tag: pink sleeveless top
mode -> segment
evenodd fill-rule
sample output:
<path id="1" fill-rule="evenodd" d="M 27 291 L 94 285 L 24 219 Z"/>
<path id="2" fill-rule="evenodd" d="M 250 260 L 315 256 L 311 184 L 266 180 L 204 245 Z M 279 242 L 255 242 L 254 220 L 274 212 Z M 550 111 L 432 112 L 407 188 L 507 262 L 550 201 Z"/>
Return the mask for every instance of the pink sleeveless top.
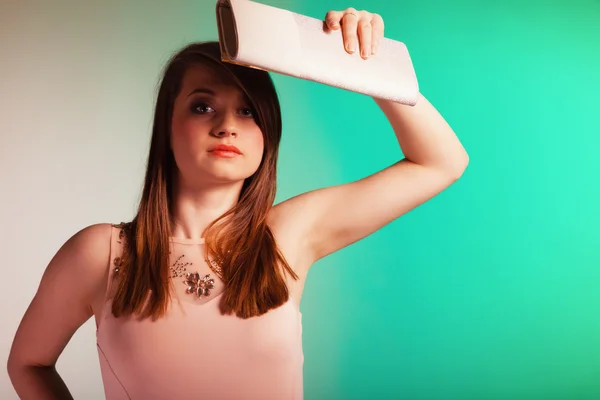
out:
<path id="1" fill-rule="evenodd" d="M 258 400 L 298 400 L 303 398 L 302 314 L 292 297 L 283 305 L 263 315 L 243 320 L 233 315 L 220 315 L 218 301 L 223 289 L 222 282 L 209 268 L 203 257 L 203 241 L 171 239 L 171 259 L 173 286 L 172 300 L 167 316 L 158 320 L 129 318 L 113 318 L 110 309 L 110 300 L 108 295 L 97 324 L 97 345 L 106 398 L 110 400 L 124 399 L 149 400 L 153 399 Z M 215 280 L 213 294 L 199 297 L 186 293 L 185 272 L 198 272 L 201 278 L 208 273 Z M 111 238 L 110 272 L 108 293 L 123 244 L 120 228 L 113 226 Z"/>

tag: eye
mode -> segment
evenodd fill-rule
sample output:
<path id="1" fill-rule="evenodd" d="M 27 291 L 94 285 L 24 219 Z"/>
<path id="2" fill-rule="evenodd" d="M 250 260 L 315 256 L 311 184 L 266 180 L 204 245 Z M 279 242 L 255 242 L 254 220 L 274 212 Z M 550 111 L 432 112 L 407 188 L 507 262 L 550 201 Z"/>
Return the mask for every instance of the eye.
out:
<path id="1" fill-rule="evenodd" d="M 191 110 L 193 113 L 200 114 L 205 114 L 209 112 L 214 112 L 214 109 L 207 104 L 202 102 L 198 103 L 196 103 L 192 104 Z"/>
<path id="2" fill-rule="evenodd" d="M 253 118 L 255 117 L 255 113 L 253 109 L 249 108 L 244 108 L 241 110 L 241 114 L 246 117 Z"/>

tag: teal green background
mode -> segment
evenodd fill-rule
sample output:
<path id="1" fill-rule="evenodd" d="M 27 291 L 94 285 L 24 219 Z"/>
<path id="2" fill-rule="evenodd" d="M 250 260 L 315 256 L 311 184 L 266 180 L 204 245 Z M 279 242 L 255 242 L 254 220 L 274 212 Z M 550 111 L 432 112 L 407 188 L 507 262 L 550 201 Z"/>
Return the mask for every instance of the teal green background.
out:
<path id="1" fill-rule="evenodd" d="M 352 2 L 304 0 L 263 2 L 321 19 L 329 9 L 343 9 L 349 6 L 382 14 L 386 24 L 386 36 L 407 43 L 424 95 L 433 103 L 454 129 L 470 155 L 470 165 L 460 180 L 443 193 L 367 238 L 315 264 L 310 272 L 301 306 L 304 321 L 305 395 L 307 400 L 364 399 L 455 400 L 478 399 L 600 399 L 600 212 L 600 161 L 600 1 L 529 2 L 525 1 L 356 1 Z M 312 189 L 349 182 L 378 171 L 402 158 L 394 134 L 374 102 L 368 97 L 309 82 L 274 74 L 283 109 L 284 137 L 281 147 L 278 201 Z M 193 40 L 215 40 L 214 1 L 177 3 L 177 11 L 144 18 L 150 41 L 124 35 L 123 40 L 139 40 L 140 55 L 152 46 L 175 47 Z M 153 17 L 158 25 L 166 23 L 168 29 L 155 29 Z M 122 20 L 124 26 L 139 22 Z"/>
<path id="2" fill-rule="evenodd" d="M 450 123 L 470 155 L 470 163 L 462 178 L 441 194 L 367 238 L 316 263 L 310 272 L 302 300 L 305 400 L 600 400 L 600 0 L 545 1 L 453 0 L 257 0 L 264 3 L 321 19 L 328 10 L 341 10 L 350 6 L 382 14 L 386 24 L 386 36 L 407 43 L 423 93 Z M 41 278 L 41 269 L 67 238 L 89 223 L 130 221 L 137 205 L 146 163 L 156 90 L 162 68 L 172 53 L 191 41 L 217 40 L 215 0 L 123 1 L 4 1 L 0 7 L 0 114 L 0 163 L 4 161 L 0 221 L 4 261 L 10 279 L 0 280 L 0 289 L 7 299 L 0 353 L 6 361 L 13 333 Z M 282 103 L 284 135 L 280 151 L 278 201 L 318 188 L 349 182 L 379 171 L 402 158 L 393 132 L 373 100 L 365 96 L 273 73 Z M 103 395 L 92 320 L 72 338 L 57 366 L 76 399 L 93 400 Z M 16 399 L 6 373 L 0 375 L 0 399 Z"/>
<path id="3" fill-rule="evenodd" d="M 308 277 L 301 308 L 304 316 L 305 387 L 306 399 L 600 399 L 600 177 L 600 1 L 527 2 L 425 1 L 414 2 L 358 1 L 353 3 L 312 1 L 285 3 L 272 1 L 268 3 L 319 18 L 329 9 L 360 8 L 381 14 L 386 22 L 386 36 L 407 43 L 423 92 L 449 122 L 470 154 L 470 165 L 460 180 L 440 195 L 371 236 L 315 264 Z M 317 187 L 352 181 L 382 169 L 401 157 L 394 134 L 371 98 L 285 77 L 274 76 L 282 98 L 285 125 L 280 164 L 280 200 Z"/>

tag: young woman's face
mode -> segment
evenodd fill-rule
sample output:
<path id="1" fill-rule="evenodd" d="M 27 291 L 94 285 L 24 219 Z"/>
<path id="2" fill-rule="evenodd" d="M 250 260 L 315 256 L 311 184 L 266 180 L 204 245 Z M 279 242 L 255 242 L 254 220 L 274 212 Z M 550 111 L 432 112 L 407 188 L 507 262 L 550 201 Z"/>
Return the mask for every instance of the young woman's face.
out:
<path id="1" fill-rule="evenodd" d="M 205 66 L 196 66 L 189 69 L 185 75 L 182 84 L 182 89 L 175 100 L 171 128 L 171 147 L 181 176 L 190 183 L 219 184 L 244 180 L 256 172 L 260 164 L 264 149 L 264 136 L 255 121 L 254 111 L 241 90 L 231 82 Z M 233 146 L 228 149 L 222 146 Z"/>

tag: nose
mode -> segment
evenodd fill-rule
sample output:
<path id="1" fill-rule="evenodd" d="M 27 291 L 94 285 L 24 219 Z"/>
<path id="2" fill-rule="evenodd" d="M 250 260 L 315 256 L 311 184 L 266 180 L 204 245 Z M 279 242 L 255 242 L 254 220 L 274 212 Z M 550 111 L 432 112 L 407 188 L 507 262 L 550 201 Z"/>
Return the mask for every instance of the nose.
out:
<path id="1" fill-rule="evenodd" d="M 225 113 L 218 121 L 214 126 L 210 133 L 211 136 L 219 138 L 232 137 L 238 137 L 238 128 L 235 117 L 229 113 Z"/>

